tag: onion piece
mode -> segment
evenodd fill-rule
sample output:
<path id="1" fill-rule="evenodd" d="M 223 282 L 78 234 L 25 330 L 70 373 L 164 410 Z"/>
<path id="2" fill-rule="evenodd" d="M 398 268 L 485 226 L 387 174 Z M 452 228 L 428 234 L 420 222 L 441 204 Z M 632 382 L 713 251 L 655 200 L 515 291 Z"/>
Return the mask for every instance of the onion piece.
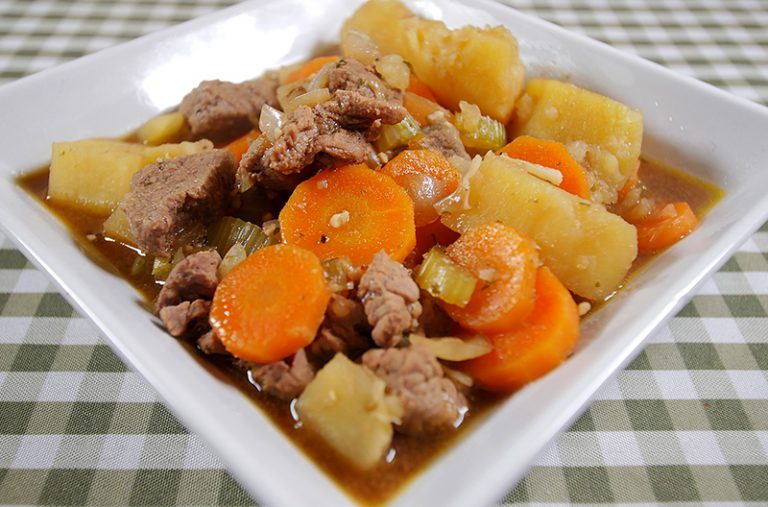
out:
<path id="1" fill-rule="evenodd" d="M 247 255 L 246 251 L 243 245 L 239 243 L 234 243 L 227 252 L 223 258 L 217 269 L 217 275 L 220 280 L 227 274 L 237 265 L 241 262 L 246 259 Z"/>
<path id="2" fill-rule="evenodd" d="M 278 136 L 282 127 L 285 122 L 286 116 L 283 112 L 267 104 L 262 106 L 261 114 L 259 120 L 259 130 L 268 138 L 270 142 L 274 142 Z"/>
<path id="3" fill-rule="evenodd" d="M 478 336 L 466 340 L 454 337 L 428 338 L 420 335 L 412 334 L 408 338 L 413 345 L 420 344 L 425 344 L 437 358 L 449 361 L 460 361 L 467 360 L 479 357 L 489 353 L 492 349 L 491 344 L 483 338 Z"/>
<path id="4" fill-rule="evenodd" d="M 342 34 L 341 49 L 344 56 L 357 60 L 365 66 L 373 65 L 380 55 L 380 51 L 378 45 L 366 34 L 360 30 L 351 29 Z"/>
<path id="5" fill-rule="evenodd" d="M 463 174 L 462 179 L 455 191 L 434 204 L 434 208 L 439 214 L 447 213 L 449 214 L 454 211 L 461 211 L 470 209 L 469 197 L 471 180 L 478 172 L 483 159 L 479 155 L 475 155 L 467 169 L 463 162 L 456 168 Z"/>
<path id="6" fill-rule="evenodd" d="M 331 70 L 335 68 L 338 64 L 338 62 L 330 62 L 326 64 L 318 71 L 312 76 L 307 85 L 305 90 L 310 91 L 322 88 L 327 88 L 329 84 L 329 75 Z"/>
<path id="7" fill-rule="evenodd" d="M 332 97 L 328 88 L 319 88 L 294 97 L 284 108 L 285 112 L 289 114 L 299 107 L 305 105 L 310 107 L 327 101 Z"/>

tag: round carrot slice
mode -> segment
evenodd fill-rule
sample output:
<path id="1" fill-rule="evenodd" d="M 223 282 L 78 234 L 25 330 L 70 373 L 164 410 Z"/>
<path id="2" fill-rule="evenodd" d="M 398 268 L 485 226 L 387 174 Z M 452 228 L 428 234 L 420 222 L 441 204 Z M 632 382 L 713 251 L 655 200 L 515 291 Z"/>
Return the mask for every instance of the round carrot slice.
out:
<path id="1" fill-rule="evenodd" d="M 383 249 L 395 261 L 403 261 L 415 245 L 414 209 L 410 197 L 390 176 L 371 170 L 362 163 L 325 170 L 298 185 L 279 215 L 284 243 L 300 246 L 313 252 L 322 260 L 346 256 L 355 265 L 369 264 L 376 253 Z"/>
<path id="2" fill-rule="evenodd" d="M 569 292 L 547 267 L 541 267 L 537 270 L 536 281 L 536 303 L 532 314 L 522 324 L 507 332 L 486 336 L 492 347 L 491 352 L 475 359 L 462 363 L 461 369 L 474 378 L 476 384 L 488 390 L 513 391 L 538 378 L 555 368 L 571 353 L 579 337 L 579 317 L 578 308 Z"/>
<path id="3" fill-rule="evenodd" d="M 468 304 L 464 308 L 444 303 L 444 308 L 450 316 L 464 328 L 475 331 L 495 333 L 505 331 L 524 321 L 534 309 L 536 270 L 538 263 L 538 256 L 534 243 L 512 228 L 498 223 L 479 226 L 469 230 L 447 248 L 446 253 L 453 261 L 469 270 L 479 281 Z"/>
<path id="4" fill-rule="evenodd" d="M 433 206 L 436 202 L 455 191 L 461 180 L 461 174 L 441 153 L 427 149 L 409 150 L 401 152 L 381 168 L 381 172 L 390 176 L 402 187 L 413 201 L 415 225 L 419 227 L 436 221 L 439 215 Z"/>
<path id="5" fill-rule="evenodd" d="M 285 358 L 311 343 L 323 318 L 330 296 L 319 259 L 310 251 L 291 245 L 274 245 L 256 251 L 230 271 L 220 282 L 214 295 L 209 318 L 212 327 L 227 350 L 237 358 L 258 363 L 268 363 Z"/>

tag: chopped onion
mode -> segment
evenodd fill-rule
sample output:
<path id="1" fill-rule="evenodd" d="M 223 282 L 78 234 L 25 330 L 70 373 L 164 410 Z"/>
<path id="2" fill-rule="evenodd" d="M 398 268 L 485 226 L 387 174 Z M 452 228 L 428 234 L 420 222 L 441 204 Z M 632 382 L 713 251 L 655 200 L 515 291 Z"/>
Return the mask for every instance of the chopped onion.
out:
<path id="1" fill-rule="evenodd" d="M 462 167 L 457 167 L 463 174 L 462 179 L 456 190 L 444 198 L 434 204 L 435 209 L 441 214 L 446 213 L 450 213 L 456 210 L 466 210 L 470 209 L 469 197 L 471 180 L 478 171 L 482 162 L 482 158 L 476 154 L 465 173 Z"/>
<path id="2" fill-rule="evenodd" d="M 392 87 L 400 90 L 404 90 L 408 87 L 410 79 L 410 69 L 401 56 L 396 54 L 390 54 L 382 57 L 376 62 L 374 66 L 376 70 L 385 82 Z"/>
<path id="3" fill-rule="evenodd" d="M 259 122 L 259 129 L 272 143 L 276 140 L 285 121 L 286 114 L 267 104 L 262 106 Z"/>
<path id="4" fill-rule="evenodd" d="M 285 112 L 289 114 L 299 107 L 304 105 L 312 107 L 313 106 L 328 101 L 331 96 L 328 88 L 319 88 L 299 95 L 292 99 L 284 108 Z"/>
<path id="5" fill-rule="evenodd" d="M 465 373 L 455 369 L 442 365 L 444 372 L 446 377 L 451 379 L 457 384 L 467 387 L 472 387 L 474 383 L 473 378 Z"/>
<path id="6" fill-rule="evenodd" d="M 246 259 L 247 255 L 246 251 L 242 244 L 238 243 L 234 243 L 223 258 L 217 269 L 217 275 L 220 280 L 234 268 L 239 263 Z"/>
<path id="7" fill-rule="evenodd" d="M 345 32 L 342 36 L 341 48 L 344 56 L 357 60 L 364 65 L 368 66 L 373 65 L 380 55 L 380 51 L 378 45 L 366 34 L 358 30 L 352 29 Z"/>
<path id="8" fill-rule="evenodd" d="M 454 337 L 428 338 L 420 335 L 410 334 L 409 339 L 413 345 L 420 344 L 425 344 L 437 358 L 449 361 L 461 361 L 476 358 L 484 355 L 492 350 L 490 343 L 482 337 L 478 336 L 466 340 Z"/>
<path id="9" fill-rule="evenodd" d="M 292 82 L 278 87 L 276 91 L 276 96 L 279 104 L 283 111 L 288 112 L 287 107 L 292 100 L 306 91 L 301 82 Z"/>
<path id="10" fill-rule="evenodd" d="M 331 70 L 337 66 L 337 62 L 330 62 L 326 64 L 318 71 L 315 74 L 310 80 L 306 87 L 307 91 L 315 90 L 321 88 L 327 88 L 329 83 L 329 75 Z"/>

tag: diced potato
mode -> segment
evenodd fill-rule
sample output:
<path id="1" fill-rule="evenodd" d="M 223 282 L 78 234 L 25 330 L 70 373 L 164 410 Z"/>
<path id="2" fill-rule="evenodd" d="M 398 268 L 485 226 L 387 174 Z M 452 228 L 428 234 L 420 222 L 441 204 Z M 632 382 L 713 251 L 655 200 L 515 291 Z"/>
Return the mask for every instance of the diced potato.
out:
<path id="1" fill-rule="evenodd" d="M 643 133 L 643 119 L 641 113 L 607 97 L 561 81 L 545 79 L 532 79 L 528 83 L 523 94 L 518 102 L 516 116 L 510 128 L 514 136 L 526 134 L 536 137 L 553 140 L 566 144 L 574 158 L 587 169 L 592 200 L 604 203 L 616 202 L 618 191 L 630 176 L 639 160 Z"/>
<path id="2" fill-rule="evenodd" d="M 488 153 L 470 183 L 468 206 L 458 206 L 442 216 L 442 221 L 452 229 L 462 232 L 481 224 L 500 222 L 516 228 L 537 242 L 544 262 L 570 291 L 589 299 L 601 300 L 616 290 L 624 279 L 637 253 L 636 228 L 610 212 L 601 205 L 584 200 L 530 174 L 525 169 L 526 162 Z"/>
<path id="3" fill-rule="evenodd" d="M 403 408 L 399 400 L 385 393 L 385 383 L 370 370 L 349 360 L 345 355 L 339 353 L 319 371 L 298 399 L 296 408 L 303 424 L 316 433 L 331 447 L 356 467 L 363 470 L 370 469 L 378 463 L 390 446 L 393 433 L 392 424 L 399 422 Z"/>
<path id="4" fill-rule="evenodd" d="M 48 195 L 51 200 L 84 210 L 97 215 L 109 215 L 129 190 L 132 176 L 138 170 L 160 158 L 170 158 L 209 150 L 213 148 L 211 141 L 185 142 L 152 147 L 112 140 L 89 139 L 72 142 L 53 143 Z"/>
<path id="5" fill-rule="evenodd" d="M 131 231 L 127 216 L 122 206 L 118 205 L 110 216 L 105 221 L 103 225 L 103 232 L 105 236 L 127 245 L 136 246 L 136 241 L 135 237 Z"/>
<path id="6" fill-rule="evenodd" d="M 187 137 L 189 130 L 186 119 L 181 112 L 176 111 L 153 117 L 145 123 L 138 129 L 137 134 L 138 138 L 145 143 L 151 145 L 160 145 L 160 144 L 177 142 Z"/>
<path id="7" fill-rule="evenodd" d="M 442 21 L 427 20 L 416 16 L 398 1 L 386 0 L 373 0 L 363 4 L 342 27 L 342 38 L 352 29 L 364 32 L 379 46 L 382 54 L 397 53 L 410 63 L 416 75 L 432 89 L 442 104 L 454 110 L 458 109 L 459 101 L 464 100 L 478 105 L 483 113 L 505 124 L 509 120 L 513 112 L 515 101 L 523 88 L 524 68 L 519 58 L 517 41 L 505 27 L 482 28 L 469 26 L 451 31 Z"/>

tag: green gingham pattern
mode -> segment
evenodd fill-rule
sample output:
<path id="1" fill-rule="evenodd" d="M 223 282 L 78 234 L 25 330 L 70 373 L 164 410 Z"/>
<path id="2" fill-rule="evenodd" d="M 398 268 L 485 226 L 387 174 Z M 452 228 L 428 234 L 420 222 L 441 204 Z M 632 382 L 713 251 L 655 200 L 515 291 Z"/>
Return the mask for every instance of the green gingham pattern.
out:
<path id="1" fill-rule="evenodd" d="M 653 338 L 633 363 L 600 391 L 586 413 L 543 452 L 527 475 L 502 501 L 509 505 L 621 504 L 644 505 L 768 505 L 768 225 L 753 235 L 724 267 L 701 287 L 691 303 Z M 223 469 L 219 460 L 169 414 L 152 388 L 120 362 L 91 325 L 76 314 L 44 276 L 0 232 L 0 503 L 30 505 L 246 505 L 254 503 Z M 512 5 L 757 102 L 768 104 L 768 0 L 509 0 Z M 8 81 L 231 4 L 228 0 L 141 0 L 132 2 L 41 0 L 0 0 L 0 83 Z"/>

